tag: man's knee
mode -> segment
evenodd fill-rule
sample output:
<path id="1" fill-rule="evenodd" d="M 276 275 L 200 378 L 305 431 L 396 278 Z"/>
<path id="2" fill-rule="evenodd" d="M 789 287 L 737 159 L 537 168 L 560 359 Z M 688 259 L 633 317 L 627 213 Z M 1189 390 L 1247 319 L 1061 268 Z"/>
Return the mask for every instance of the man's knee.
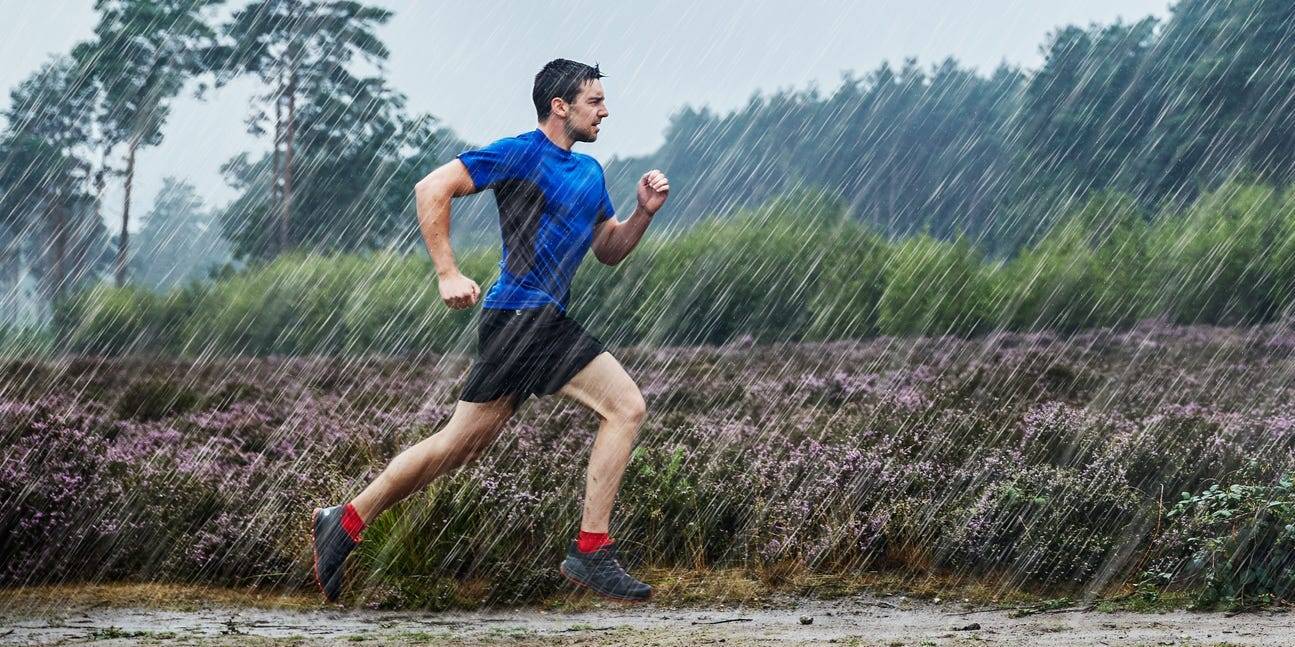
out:
<path id="1" fill-rule="evenodd" d="M 617 422 L 638 427 L 646 417 L 646 404 L 640 391 L 636 389 L 616 398 L 608 415 Z"/>
<path id="2" fill-rule="evenodd" d="M 629 426 L 638 426 L 646 416 L 646 404 L 638 387 L 610 353 L 604 352 L 596 357 L 560 389 L 561 393 L 578 401 L 598 414 L 602 418 Z"/>

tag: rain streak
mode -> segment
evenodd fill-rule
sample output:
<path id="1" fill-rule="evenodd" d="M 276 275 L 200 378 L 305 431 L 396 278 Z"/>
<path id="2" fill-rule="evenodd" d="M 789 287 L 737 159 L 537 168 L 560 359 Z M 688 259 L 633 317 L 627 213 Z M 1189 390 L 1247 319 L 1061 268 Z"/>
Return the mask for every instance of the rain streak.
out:
<path id="1" fill-rule="evenodd" d="M 487 448 L 369 521 L 346 566 L 341 610 L 321 602 L 312 565 L 312 508 L 353 500 L 398 454 L 449 425 L 479 345 L 480 306 L 449 308 L 420 228 L 414 187 L 433 170 L 490 141 L 465 141 L 436 106 L 410 100 L 392 81 L 390 30 L 406 9 L 363 0 L 95 0 L 92 29 L 11 86 L 0 124 L 0 644 L 196 640 L 201 644 L 379 641 L 397 644 L 841 644 L 872 645 L 1292 644 L 1295 621 L 1271 613 L 1295 593 L 1295 4 L 1282 0 L 1174 0 L 1161 15 L 1053 24 L 1034 63 L 978 68 L 953 57 L 923 62 L 903 51 L 842 71 L 838 85 L 759 91 L 731 111 L 697 103 L 685 92 L 659 98 L 669 122 L 655 151 L 599 160 L 621 232 L 643 201 L 641 178 L 655 169 L 669 176 L 670 195 L 630 254 L 612 264 L 582 257 L 565 314 L 606 344 L 647 403 L 610 519 L 623 567 L 655 589 L 647 606 L 618 605 L 572 586 L 557 567 L 580 526 L 590 456 L 604 416 L 558 393 L 526 401 Z M 208 198 L 184 168 L 150 153 L 176 132 L 177 106 L 214 100 L 233 87 L 253 88 L 235 121 L 251 143 L 219 166 L 230 200 Z M 452 200 L 453 262 L 485 294 L 501 277 L 501 211 L 489 190 Z M 638 71 L 602 60 L 609 118 L 597 127 L 604 142 L 618 138 L 618 100 Z M 444 102 L 529 95 L 529 89 L 482 77 L 475 87 L 438 90 Z M 156 195 L 141 194 L 140 178 L 161 178 Z M 516 63 L 534 75 L 549 56 Z M 1159 626 L 1138 613 L 1171 610 Z M 495 6 L 488 20 L 516 20 Z"/>

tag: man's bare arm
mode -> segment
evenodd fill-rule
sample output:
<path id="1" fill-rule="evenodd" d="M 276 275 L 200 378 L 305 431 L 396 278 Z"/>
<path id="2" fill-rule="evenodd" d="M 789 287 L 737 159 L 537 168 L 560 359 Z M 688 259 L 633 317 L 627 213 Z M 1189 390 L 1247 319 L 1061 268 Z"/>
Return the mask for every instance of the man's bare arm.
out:
<path id="1" fill-rule="evenodd" d="M 652 218 L 663 205 L 668 196 L 669 186 L 667 177 L 658 170 L 653 169 L 641 177 L 637 189 L 638 202 L 635 210 L 629 219 L 623 223 L 613 218 L 600 223 L 596 228 L 592 245 L 596 258 L 601 262 L 608 265 L 616 265 L 628 255 L 638 243 Z"/>
<path id="2" fill-rule="evenodd" d="M 610 266 L 616 265 L 630 253 L 638 243 L 652 218 L 642 207 L 637 207 L 627 222 L 621 222 L 614 217 L 607 220 L 596 227 L 594 240 L 592 246 L 596 258 L 601 262 Z"/>
<path id="3" fill-rule="evenodd" d="M 451 198 L 479 192 L 466 168 L 460 160 L 454 159 L 434 170 L 417 183 L 415 187 L 416 207 L 419 227 L 435 266 L 439 280 L 441 294 L 447 305 L 453 309 L 467 308 L 475 303 L 480 291 L 477 284 L 461 274 L 456 264 L 450 244 L 450 224 Z"/>

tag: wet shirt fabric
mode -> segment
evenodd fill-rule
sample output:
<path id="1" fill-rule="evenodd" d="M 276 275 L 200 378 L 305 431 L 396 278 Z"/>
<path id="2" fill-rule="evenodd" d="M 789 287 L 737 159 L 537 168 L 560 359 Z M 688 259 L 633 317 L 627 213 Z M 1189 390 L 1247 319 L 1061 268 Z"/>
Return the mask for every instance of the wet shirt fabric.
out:
<path id="1" fill-rule="evenodd" d="M 530 132 L 500 139 L 482 148 L 461 153 L 457 157 L 466 167 L 478 191 L 492 188 L 498 207 L 503 245 L 499 277 L 486 293 L 482 303 L 483 309 L 512 309 L 541 307 L 552 302 L 565 314 L 572 278 L 592 243 L 595 226 L 614 214 L 602 167 L 593 157 L 560 148 L 538 128 Z"/>

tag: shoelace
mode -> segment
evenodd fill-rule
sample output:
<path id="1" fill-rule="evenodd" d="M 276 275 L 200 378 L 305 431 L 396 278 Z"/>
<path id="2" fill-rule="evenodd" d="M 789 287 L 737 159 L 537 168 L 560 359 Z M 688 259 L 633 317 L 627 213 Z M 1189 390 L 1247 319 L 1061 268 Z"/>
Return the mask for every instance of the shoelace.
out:
<path id="1" fill-rule="evenodd" d="M 601 574 L 610 574 L 620 576 L 626 575 L 624 570 L 616 560 L 607 560 L 596 564 L 595 563 L 594 570 Z"/>
<path id="2" fill-rule="evenodd" d="M 615 575 L 621 578 L 628 578 L 629 576 L 619 562 L 617 553 L 614 549 L 605 549 L 586 557 L 591 562 L 591 572 L 602 575 L 607 574 Z"/>

